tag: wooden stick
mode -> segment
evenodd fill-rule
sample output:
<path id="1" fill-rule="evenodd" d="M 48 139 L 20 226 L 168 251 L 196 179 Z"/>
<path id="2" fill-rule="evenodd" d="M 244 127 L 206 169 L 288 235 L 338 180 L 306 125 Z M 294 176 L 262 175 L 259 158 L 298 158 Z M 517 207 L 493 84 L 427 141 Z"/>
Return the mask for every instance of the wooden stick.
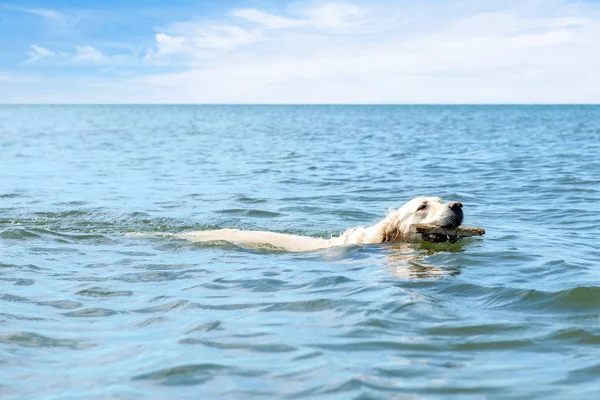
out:
<path id="1" fill-rule="evenodd" d="M 414 224 L 410 226 L 410 232 L 414 233 L 444 235 L 455 238 L 464 237 L 480 236 L 485 234 L 485 229 L 481 228 L 473 227 L 459 227 L 455 229 L 445 228 L 433 225 L 425 224 Z"/>

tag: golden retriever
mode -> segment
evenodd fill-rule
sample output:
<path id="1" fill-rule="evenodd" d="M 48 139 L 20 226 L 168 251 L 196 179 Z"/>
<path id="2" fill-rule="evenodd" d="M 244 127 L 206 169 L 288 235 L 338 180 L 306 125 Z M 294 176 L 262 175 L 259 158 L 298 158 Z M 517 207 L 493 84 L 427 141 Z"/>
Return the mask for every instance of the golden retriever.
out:
<path id="1" fill-rule="evenodd" d="M 333 247 L 356 244 L 373 244 L 389 242 L 412 242 L 422 240 L 421 234 L 409 232 L 410 225 L 418 223 L 435 225 L 450 228 L 456 228 L 462 223 L 463 217 L 462 204 L 458 201 L 443 203 L 438 197 L 418 197 L 409 201 L 399 209 L 391 211 L 387 216 L 374 226 L 350 228 L 340 235 L 327 239 L 263 231 L 252 231 L 233 229 L 225 229 L 191 232 L 169 235 L 175 237 L 195 242 L 218 242 L 223 241 L 243 246 L 258 247 L 270 246 L 276 248 L 293 252 L 311 251 Z"/>

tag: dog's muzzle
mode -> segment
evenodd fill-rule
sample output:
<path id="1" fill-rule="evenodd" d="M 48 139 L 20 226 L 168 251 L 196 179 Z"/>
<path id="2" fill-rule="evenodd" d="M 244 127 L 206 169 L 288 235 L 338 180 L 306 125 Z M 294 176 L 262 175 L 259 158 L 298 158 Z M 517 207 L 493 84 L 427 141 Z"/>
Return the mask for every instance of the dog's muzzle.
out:
<path id="1" fill-rule="evenodd" d="M 456 201 L 448 204 L 448 211 L 444 217 L 440 226 L 447 228 L 453 228 L 451 229 L 458 228 L 461 224 L 464 217 L 462 208 L 464 207 L 461 202 Z"/>

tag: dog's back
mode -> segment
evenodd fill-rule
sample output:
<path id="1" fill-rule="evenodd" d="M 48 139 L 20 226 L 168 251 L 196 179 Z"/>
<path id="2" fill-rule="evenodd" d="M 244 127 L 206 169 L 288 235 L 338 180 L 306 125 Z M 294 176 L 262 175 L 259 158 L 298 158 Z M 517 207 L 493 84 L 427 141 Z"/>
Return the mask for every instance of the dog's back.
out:
<path id="1" fill-rule="evenodd" d="M 173 236 L 195 242 L 212 242 L 223 241 L 235 244 L 245 245 L 254 247 L 266 244 L 278 248 L 289 251 L 307 251 L 330 247 L 329 240 L 304 236 L 263 231 L 250 231 L 234 229 L 221 229 L 217 230 L 188 232 L 174 235 Z"/>

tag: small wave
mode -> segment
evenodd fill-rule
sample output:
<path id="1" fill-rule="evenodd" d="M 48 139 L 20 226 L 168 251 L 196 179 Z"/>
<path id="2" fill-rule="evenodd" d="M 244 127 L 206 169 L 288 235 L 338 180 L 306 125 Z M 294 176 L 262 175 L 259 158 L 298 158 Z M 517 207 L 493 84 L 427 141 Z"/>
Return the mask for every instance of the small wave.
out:
<path id="1" fill-rule="evenodd" d="M 189 334 L 195 332 L 200 332 L 221 331 L 225 329 L 222 326 L 223 322 L 219 320 L 218 320 L 210 322 L 204 323 L 203 323 L 190 330 L 185 333 Z"/>
<path id="2" fill-rule="evenodd" d="M 31 301 L 27 298 L 19 296 L 8 294 L 0 294 L 0 301 L 3 301 L 12 303 L 16 302 L 17 303 L 26 303 Z"/>
<path id="3" fill-rule="evenodd" d="M 256 377 L 264 374 L 260 371 L 239 368 L 222 364 L 210 363 L 203 363 L 201 364 L 191 364 L 172 367 L 134 376 L 131 380 L 147 380 L 154 381 L 161 384 L 170 386 L 191 385 L 196 385 L 205 383 L 216 377 L 231 376 L 252 376 Z"/>
<path id="4" fill-rule="evenodd" d="M 191 345 L 198 344 L 213 348 L 229 350 L 246 350 L 263 353 L 277 353 L 292 352 L 297 350 L 297 348 L 292 346 L 281 344 L 263 344 L 247 343 L 249 344 L 241 343 L 225 343 L 194 338 L 181 339 L 178 343 Z"/>
<path id="5" fill-rule="evenodd" d="M 195 277 L 193 272 L 200 272 L 204 274 L 205 270 L 199 270 L 197 271 L 189 270 L 183 271 L 149 271 L 137 273 L 131 273 L 123 274 L 112 279 L 128 283 L 153 282 L 160 282 L 177 280 L 182 279 L 191 279 Z"/>
<path id="6" fill-rule="evenodd" d="M 516 339 L 514 340 L 500 340 L 478 341 L 470 340 L 454 345 L 452 349 L 460 352 L 467 351 L 480 351 L 499 350 L 518 349 L 536 346 L 536 342 L 532 339 Z"/>
<path id="7" fill-rule="evenodd" d="M 544 340 L 573 343 L 594 345 L 595 346 L 600 345 L 600 335 L 592 333 L 584 329 L 580 328 L 572 328 L 568 329 L 564 329 L 556 331 L 549 335 L 543 338 Z"/>
<path id="8" fill-rule="evenodd" d="M 113 310 L 104 308 L 88 308 L 70 312 L 62 314 L 69 317 L 106 317 L 111 316 L 117 314 L 117 312 Z"/>
<path id="9" fill-rule="evenodd" d="M 489 324 L 485 324 L 469 325 L 469 324 L 457 326 L 449 326 L 445 323 L 440 325 L 434 326 L 428 329 L 428 333 L 434 335 L 462 337 L 469 337 L 475 335 L 497 335 L 499 334 L 526 330 L 527 326 L 518 325 L 496 324 L 493 323 Z"/>
<path id="10" fill-rule="evenodd" d="M 148 313 L 167 312 L 172 310 L 184 308 L 190 304 L 188 301 L 180 300 L 174 301 L 169 302 L 156 306 L 150 307 L 134 310 L 134 312 L 139 313 Z"/>
<path id="11" fill-rule="evenodd" d="M 8 282 L 14 282 L 14 285 L 19 286 L 29 286 L 33 285 L 37 282 L 36 281 L 32 279 L 20 278 L 0 278 L 0 280 Z"/>
<path id="12" fill-rule="evenodd" d="M 270 304 L 261 311 L 270 312 L 279 312 L 283 311 L 292 312 L 314 312 L 330 310 L 345 311 L 368 306 L 370 303 L 365 301 L 347 300 L 317 299 L 313 300 L 288 302 Z"/>
<path id="13" fill-rule="evenodd" d="M 43 228 L 33 228 L 31 230 L 41 235 L 46 236 L 52 236 L 64 239 L 79 240 L 91 240 L 96 241 L 104 239 L 108 239 L 104 235 L 100 234 L 90 233 L 84 233 L 74 234 L 64 233 L 57 231 L 49 229 Z"/>
<path id="14" fill-rule="evenodd" d="M 218 279 L 220 280 L 214 281 L 222 285 L 225 284 L 236 284 L 235 287 L 241 288 L 249 290 L 253 292 L 273 292 L 285 289 L 289 289 L 286 281 L 279 280 L 270 278 L 263 278 L 259 279 L 231 280 Z M 228 288 L 232 288 L 229 285 Z"/>
<path id="15" fill-rule="evenodd" d="M 194 307 L 201 309 L 212 310 L 226 311 L 247 309 L 263 307 L 266 304 L 262 303 L 242 303 L 226 304 L 218 305 L 206 304 L 202 304 L 194 303 Z M 203 287 L 207 287 L 205 284 Z"/>
<path id="16" fill-rule="evenodd" d="M 250 204 L 256 204 L 265 203 L 268 201 L 264 199 L 250 197 L 245 195 L 236 195 L 235 200 L 243 203 Z"/>
<path id="17" fill-rule="evenodd" d="M 342 285 L 353 282 L 355 281 L 353 280 L 341 275 L 333 275 L 335 276 L 330 276 L 318 279 L 310 283 L 309 287 L 314 288 L 321 288 L 335 286 Z"/>
<path id="18" fill-rule="evenodd" d="M 70 339 L 60 339 L 52 338 L 35 333 L 29 332 L 21 332 L 17 333 L 0 335 L 0 343 L 11 344 L 15 344 L 22 347 L 32 347 L 43 348 L 48 347 L 52 348 L 61 347 L 77 350 L 95 347 L 94 345 Z"/>
<path id="19" fill-rule="evenodd" d="M 593 286 L 585 287 L 578 287 L 566 289 L 555 292 L 541 291 L 533 289 L 521 289 L 506 287 L 484 287 L 472 284 L 459 284 L 441 290 L 442 292 L 453 293 L 460 293 L 463 295 L 469 295 L 475 298 L 485 306 L 493 308 L 513 308 L 534 310 L 562 312 L 567 311 L 575 312 L 592 311 L 600 311 L 600 287 Z"/>
<path id="20" fill-rule="evenodd" d="M 0 239 L 17 240 L 25 240 L 33 238 L 39 238 L 39 235 L 27 229 L 19 228 L 9 228 L 0 232 Z"/>
<path id="21" fill-rule="evenodd" d="M 431 351 L 438 351 L 442 349 L 444 345 L 427 342 L 411 341 L 377 340 L 361 340 L 357 341 L 351 341 L 344 343 L 338 343 L 334 344 L 330 343 L 316 344 L 313 346 L 319 349 L 335 351 L 341 352 L 358 351 L 370 352 L 373 351 L 394 350 Z"/>
<path id="22" fill-rule="evenodd" d="M 42 301 L 37 303 L 38 305 L 43 306 L 48 306 L 59 309 L 74 309 L 78 308 L 82 306 L 82 303 L 76 301 L 60 300 L 58 301 Z"/>
<path id="23" fill-rule="evenodd" d="M 132 296 L 133 292 L 131 291 L 122 291 L 107 289 L 100 287 L 93 287 L 88 289 L 82 290 L 76 293 L 77 295 L 89 297 L 102 298 L 117 297 Z"/>
<path id="24" fill-rule="evenodd" d="M 5 194 L 0 194 L 0 198 L 5 199 L 15 198 L 22 197 L 23 195 L 19 193 L 3 193 Z"/>
<path id="25" fill-rule="evenodd" d="M 92 217 L 95 213 L 89 211 L 83 210 L 67 210 L 69 211 L 49 212 L 37 212 L 33 214 L 38 218 L 57 219 L 77 218 L 86 217 Z"/>
<path id="26" fill-rule="evenodd" d="M 88 202 L 80 200 L 73 200 L 71 201 L 59 202 L 55 203 L 55 205 L 60 206 L 84 206 L 88 204 Z"/>
<path id="27" fill-rule="evenodd" d="M 600 376 L 600 364 L 596 363 L 589 366 L 571 371 L 570 370 L 567 378 L 561 382 L 569 385 L 573 385 L 577 383 L 581 383 L 584 384 L 590 382 L 597 382 L 598 376 Z"/>
<path id="28" fill-rule="evenodd" d="M 153 317 L 147 318 L 141 321 L 137 321 L 129 325 L 130 327 L 138 329 L 141 328 L 145 328 L 150 326 L 157 325 L 167 324 L 170 320 L 169 318 L 162 316 L 156 316 L 158 317 Z"/>
<path id="29" fill-rule="evenodd" d="M 40 271 L 43 269 L 33 264 L 17 265 L 19 264 L 5 264 L 0 262 L 0 268 L 12 268 L 21 270 Z"/>
<path id="30" fill-rule="evenodd" d="M 236 215 L 242 215 L 246 217 L 265 218 L 274 218 L 283 216 L 284 214 L 277 212 L 267 211 L 263 210 L 245 209 L 225 209 L 223 210 L 219 210 L 214 212 L 221 214 Z"/>

